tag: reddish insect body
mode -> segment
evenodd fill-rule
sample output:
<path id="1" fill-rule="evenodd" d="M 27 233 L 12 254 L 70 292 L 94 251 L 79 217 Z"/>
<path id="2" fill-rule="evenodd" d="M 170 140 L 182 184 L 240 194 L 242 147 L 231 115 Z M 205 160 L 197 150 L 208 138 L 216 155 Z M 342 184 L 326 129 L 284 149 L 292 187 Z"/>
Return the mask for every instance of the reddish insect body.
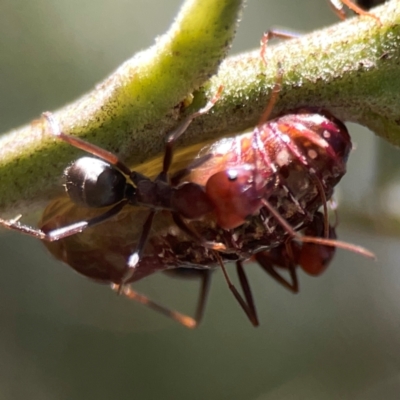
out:
<path id="1" fill-rule="evenodd" d="M 9 221 L 0 220 L 1 225 L 43 239 L 54 255 L 85 275 L 98 281 L 113 283 L 117 290 L 129 297 L 152 307 L 191 327 L 196 325 L 197 321 L 165 309 L 130 289 L 127 285 L 157 271 L 177 268 L 178 275 L 190 267 L 206 270 L 217 265 L 221 267 L 230 289 L 253 324 L 258 324 L 255 307 L 242 263 L 254 255 L 259 264 L 278 281 L 282 281 L 275 266 L 286 268 L 292 277 L 292 290 L 297 291 L 296 265 L 300 264 L 305 271 L 321 272 L 333 257 L 334 247 L 341 247 L 371 256 L 366 250 L 334 240 L 334 231 L 330 229 L 327 217 L 326 202 L 332 195 L 334 187 L 345 173 L 347 158 L 351 148 L 350 138 L 344 124 L 324 110 L 305 108 L 266 122 L 276 99 L 279 87 L 280 75 L 270 102 L 259 124 L 252 132 L 219 141 L 203 151 L 191 166 L 170 176 L 169 171 L 173 156 L 172 145 L 184 132 L 193 119 L 209 111 L 218 98 L 221 89 L 206 107 L 188 117 L 167 139 L 162 170 L 154 180 L 132 170 L 113 154 L 80 139 L 62 133 L 52 115 L 46 114 L 51 133 L 60 139 L 97 157 L 82 157 L 65 170 L 67 192 L 74 205 L 66 210 L 45 213 L 40 229 L 34 229 L 19 223 L 18 219 Z M 223 263 L 236 260 L 239 279 L 244 293 L 244 299 L 231 283 Z M 121 231 L 119 219 L 129 214 L 135 215 L 140 222 L 131 220 L 129 230 L 119 242 L 115 240 L 118 236 L 111 227 L 114 222 Z M 196 272 L 203 280 L 203 289 L 207 286 L 209 272 Z M 265 48 L 270 35 L 265 35 L 261 54 L 264 59 Z M 325 211 L 322 220 L 317 211 L 322 205 Z M 96 230 L 76 235 L 97 224 Z M 150 210 L 144 217 L 139 217 L 144 207 Z M 97 210 L 103 207 L 111 207 L 99 215 Z M 305 237 L 298 234 L 299 230 L 305 230 Z M 204 304 L 203 294 L 199 304 Z M 163 218 L 156 219 L 156 213 Z"/>
<path id="2" fill-rule="evenodd" d="M 243 189 L 251 188 L 254 176 L 259 176 L 264 192 L 248 198 L 255 203 L 265 199 L 297 230 L 306 228 L 305 234 L 319 238 L 324 237 L 325 219 L 317 210 L 331 196 L 333 188 L 345 173 L 345 165 L 351 145 L 345 126 L 328 114 L 324 115 L 305 110 L 286 115 L 258 126 L 258 140 L 250 133 L 219 141 L 200 152 L 200 160 L 211 153 L 208 161 L 193 169 L 187 179 L 201 186 L 206 185 L 206 194 L 222 186 L 234 187 L 235 196 L 229 194 L 223 203 L 236 202 Z M 155 272 L 175 269 L 174 275 L 187 276 L 187 268 L 197 268 L 189 276 L 202 279 L 202 288 L 195 320 L 164 308 L 126 287 L 124 294 L 170 316 L 187 326 L 196 326 L 203 312 L 210 276 L 208 270 L 225 262 L 236 261 L 238 273 L 246 299 L 242 306 L 255 326 L 257 322 L 256 312 L 242 262 L 253 256 L 263 269 L 279 282 L 292 291 L 298 291 L 296 266 L 301 265 L 304 270 L 315 275 L 324 269 L 333 256 L 335 248 L 313 243 L 300 244 L 294 241 L 286 229 L 259 202 L 259 207 L 250 211 L 242 207 L 239 211 L 245 210 L 240 225 L 229 230 L 224 229 L 216 223 L 227 214 L 229 218 L 236 212 L 221 206 L 200 220 L 189 222 L 188 227 L 199 234 L 206 241 L 222 243 L 227 250 L 218 253 L 192 238 L 187 232 L 176 227 L 170 213 L 161 213 L 153 222 L 153 228 L 146 246 L 129 282 L 137 281 Z M 94 230 L 47 244 L 52 253 L 81 273 L 98 281 L 120 283 L 125 273 L 126 260 L 138 245 L 145 216 L 141 209 L 130 207 Z M 54 209 L 58 205 L 52 205 L 43 217 L 42 230 L 48 232 L 77 220 L 90 217 L 88 210 L 74 206 L 64 200 L 65 210 Z M 238 171 L 249 181 L 229 180 L 232 170 Z M 280 273 L 283 268 L 290 273 L 291 283 L 284 279 Z M 336 238 L 332 229 L 328 237 Z"/>
<path id="3" fill-rule="evenodd" d="M 313 219 L 313 213 L 331 197 L 334 187 L 346 172 L 346 163 L 352 145 L 347 130 L 343 124 L 327 112 L 313 109 L 301 109 L 257 126 L 256 131 L 219 141 L 205 151 L 213 155 L 210 160 L 191 172 L 189 180 L 205 186 L 206 192 L 213 201 L 218 225 L 227 229 L 237 228 L 245 223 L 247 217 L 258 214 L 261 208 L 265 206 L 265 200 L 279 212 L 281 216 L 293 226 L 299 228 Z M 275 240 L 280 241 L 284 230 L 279 221 L 272 220 L 267 222 L 268 232 L 264 245 L 273 245 Z"/>

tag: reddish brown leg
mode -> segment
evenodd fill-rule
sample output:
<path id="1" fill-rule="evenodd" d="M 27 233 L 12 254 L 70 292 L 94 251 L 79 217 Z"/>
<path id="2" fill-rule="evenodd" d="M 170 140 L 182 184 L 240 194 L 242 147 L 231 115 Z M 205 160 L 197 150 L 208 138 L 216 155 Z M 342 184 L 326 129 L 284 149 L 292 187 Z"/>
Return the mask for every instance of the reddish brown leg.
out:
<path id="1" fill-rule="evenodd" d="M 95 145 L 77 137 L 65 134 L 61 132 L 59 124 L 54 117 L 52 113 L 46 112 L 42 114 L 44 118 L 46 118 L 50 126 L 50 131 L 52 135 L 61 140 L 73 146 L 97 157 L 118 168 L 120 171 L 129 176 L 131 172 L 130 168 L 119 159 L 116 155 L 101 148 Z"/>
<path id="2" fill-rule="evenodd" d="M 214 156 L 211 154 L 207 154 L 203 156 L 195 159 L 194 160 L 194 161 L 190 163 L 187 167 L 176 172 L 171 175 L 170 176 L 170 182 L 172 186 L 177 186 L 185 176 L 187 176 L 193 170 L 199 167 L 206 162 L 212 158 Z"/>
<path id="3" fill-rule="evenodd" d="M 296 33 L 276 30 L 269 30 L 264 33 L 262 38 L 261 41 L 261 47 L 260 54 L 266 66 L 268 64 L 266 58 L 266 51 L 267 45 L 269 41 L 275 38 L 282 39 L 291 39 L 298 38 L 300 35 Z"/>
<path id="4" fill-rule="evenodd" d="M 317 276 L 324 272 L 327 267 L 332 260 L 336 251 L 335 247 L 328 246 L 311 243 L 304 243 L 301 245 L 290 240 L 284 244 L 270 250 L 261 252 L 256 254 L 255 258 L 261 267 L 277 281 L 292 292 L 297 293 L 299 289 L 296 270 L 296 266 L 300 265 L 303 270 L 310 275 Z M 323 214 L 316 212 L 314 218 L 310 225 L 305 230 L 305 235 L 316 237 L 322 237 L 325 233 L 324 225 L 325 223 Z M 278 267 L 288 270 L 290 274 L 290 280 L 285 279 L 277 270 Z M 329 235 L 329 239 L 336 239 L 335 229 L 330 226 Z"/>
<path id="5" fill-rule="evenodd" d="M 147 297 L 135 291 L 128 285 L 120 285 L 112 284 L 111 287 L 113 290 L 125 296 L 130 299 L 138 302 L 174 320 L 179 323 L 188 328 L 195 328 L 197 325 L 197 321 L 191 317 L 173 310 L 171 310 L 153 301 Z"/>
<path id="6" fill-rule="evenodd" d="M 123 207 L 127 204 L 127 201 L 122 201 L 104 213 L 90 219 L 84 221 L 80 221 L 64 227 L 45 232 L 40 229 L 36 229 L 19 223 L 18 221 L 21 216 L 11 220 L 6 220 L 0 219 L 0 225 L 5 227 L 33 237 L 50 242 L 59 240 L 81 232 L 88 228 L 101 223 L 107 220 L 120 212 Z"/>
<path id="7" fill-rule="evenodd" d="M 352 1 L 350 0 L 329 0 L 332 9 L 341 20 L 345 20 L 346 18 L 346 14 L 344 9 L 344 5 L 345 5 L 354 12 L 359 15 L 366 16 L 373 18 L 381 25 L 382 24 L 379 18 L 375 15 L 374 14 L 364 10 Z"/>
<path id="8" fill-rule="evenodd" d="M 183 134 L 194 119 L 209 112 L 209 111 L 219 99 L 224 87 L 220 86 L 217 92 L 214 96 L 203 108 L 192 114 L 188 116 L 176 130 L 169 134 L 166 141 L 162 172 L 159 175 L 159 179 L 163 180 L 167 180 L 167 174 L 171 165 L 173 157 L 173 148 L 174 144 L 179 138 Z"/>
<path id="9" fill-rule="evenodd" d="M 254 325 L 253 321 L 257 322 L 256 323 L 255 327 L 259 324 L 255 305 L 250 286 L 241 261 L 237 261 L 236 266 L 237 273 L 244 296 L 249 309 L 252 316 L 250 319 Z"/>
<path id="10" fill-rule="evenodd" d="M 131 300 L 137 301 L 153 310 L 162 314 L 172 319 L 185 327 L 193 329 L 199 325 L 203 317 L 207 298 L 211 281 L 211 270 L 202 270 L 195 274 L 201 276 L 201 283 L 198 301 L 194 318 L 189 316 L 167 308 L 153 301 L 147 297 L 135 291 L 128 285 L 122 285 L 112 284 L 111 288 L 120 294 L 122 294 Z M 179 277 L 179 268 L 176 273 Z"/>
<path id="11" fill-rule="evenodd" d="M 199 296 L 197 305 L 195 315 L 196 326 L 198 326 L 202 320 L 204 315 L 204 312 L 211 282 L 211 275 L 212 271 L 210 270 L 203 270 L 202 273 L 201 280 L 201 284 Z"/>
<path id="12" fill-rule="evenodd" d="M 268 251 L 265 251 L 255 254 L 255 259 L 264 271 L 266 272 L 274 279 L 288 290 L 294 293 L 298 293 L 299 290 L 298 279 L 296 271 L 296 262 L 289 256 L 286 243 Z M 282 276 L 277 269 L 279 267 L 284 268 L 289 272 L 290 280 Z M 287 245 L 291 246 L 291 242 Z"/>
<path id="13" fill-rule="evenodd" d="M 242 297 L 236 288 L 231 281 L 221 258 L 216 251 L 215 254 L 218 260 L 226 281 L 230 290 L 254 327 L 258 326 L 259 324 L 250 289 L 248 282 L 243 270 L 239 272 L 240 266 L 238 270 L 239 277 L 245 296 L 246 300 Z M 247 302 L 250 298 L 250 304 Z"/>
<path id="14" fill-rule="evenodd" d="M 329 239 L 317 237 L 307 236 L 302 236 L 294 230 L 291 226 L 267 200 L 262 200 L 263 204 L 269 212 L 286 231 L 293 239 L 305 243 L 313 243 L 319 245 L 328 246 L 345 249 L 372 259 L 376 259 L 375 255 L 371 252 L 363 247 L 333 239 Z"/>

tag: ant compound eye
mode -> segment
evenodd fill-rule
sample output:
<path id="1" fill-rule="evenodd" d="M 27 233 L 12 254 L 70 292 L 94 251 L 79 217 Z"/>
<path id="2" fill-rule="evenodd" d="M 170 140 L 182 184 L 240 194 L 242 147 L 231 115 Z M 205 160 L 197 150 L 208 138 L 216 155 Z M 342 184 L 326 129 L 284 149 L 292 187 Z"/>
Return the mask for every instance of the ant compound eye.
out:
<path id="1" fill-rule="evenodd" d="M 66 191 L 73 202 L 78 205 L 92 208 L 109 206 L 123 200 L 126 186 L 126 180 L 123 174 L 109 164 L 99 159 L 88 157 L 82 157 L 73 163 L 64 171 Z"/>

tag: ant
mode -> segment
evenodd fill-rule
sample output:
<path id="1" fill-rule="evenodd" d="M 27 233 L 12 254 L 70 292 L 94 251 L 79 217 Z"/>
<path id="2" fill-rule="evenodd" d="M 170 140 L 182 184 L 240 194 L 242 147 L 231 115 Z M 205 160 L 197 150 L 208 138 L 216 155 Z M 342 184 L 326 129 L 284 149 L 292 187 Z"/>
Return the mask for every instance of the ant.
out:
<path id="1" fill-rule="evenodd" d="M 230 289 L 254 325 L 258 324 L 248 283 L 241 263 L 237 266 L 240 282 L 244 292 L 245 301 L 230 280 L 219 252 L 228 251 L 226 245 L 216 242 L 208 242 L 187 224 L 185 220 L 194 220 L 214 211 L 218 226 L 225 230 L 231 230 L 244 224 L 248 216 L 258 214 L 261 208 L 265 208 L 289 236 L 302 242 L 343 248 L 369 255 L 364 249 L 331 239 L 311 236 L 300 236 L 272 205 L 266 200 L 274 191 L 278 176 L 280 172 L 273 168 L 266 171 L 258 166 L 254 155 L 266 156 L 258 148 L 260 138 L 265 131 L 268 136 L 268 129 L 274 121 L 266 122 L 277 96 L 280 83 L 277 83 L 267 109 L 255 131 L 250 133 L 251 143 L 256 146 L 246 150 L 251 156 L 251 162 L 237 166 L 219 165 L 222 170 L 218 172 L 213 171 L 205 186 L 192 181 L 170 184 L 168 180 L 168 171 L 172 161 L 172 144 L 181 135 L 192 120 L 208 111 L 218 98 L 220 90 L 204 108 L 188 117 L 180 127 L 167 138 L 163 169 L 154 181 L 130 169 L 114 155 L 81 139 L 64 134 L 58 129 L 58 125 L 49 113 L 43 114 L 49 122 L 52 132 L 56 137 L 99 158 L 83 157 L 71 164 L 65 171 L 67 194 L 76 205 L 91 208 L 111 206 L 106 212 L 92 218 L 48 231 L 28 227 L 19 223 L 16 219 L 9 221 L 0 220 L 2 225 L 50 242 L 66 238 L 107 220 L 116 215 L 127 205 L 145 206 L 151 209 L 143 224 L 143 228 L 138 240 L 136 250 L 129 256 L 126 271 L 114 281 L 116 290 L 141 302 L 142 297 L 124 284 L 137 280 L 135 272 L 150 233 L 155 214 L 159 209 L 170 211 L 174 221 L 183 232 L 203 246 L 215 251 L 216 258 L 222 269 Z M 283 146 L 292 150 L 293 155 L 303 162 L 307 175 L 311 169 L 309 163 L 304 157 L 298 147 L 282 142 Z M 214 157 L 202 156 L 183 172 L 195 171 Z M 325 192 L 321 188 L 323 184 L 314 173 L 318 189 L 325 205 L 326 199 Z M 335 157 L 335 168 L 343 175 L 345 170 L 339 167 Z M 307 206 L 296 205 L 305 216 Z M 227 191 L 223 194 L 215 192 L 222 188 Z M 265 53 L 266 38 L 263 42 L 262 52 Z M 185 175 L 180 170 L 175 176 Z M 291 200 L 295 200 L 295 194 L 291 194 Z M 267 167 L 273 167 L 274 163 L 269 163 Z M 280 182 L 278 186 L 285 186 Z M 325 147 L 329 146 L 323 141 Z"/>
<path id="2" fill-rule="evenodd" d="M 305 140 L 321 149 L 321 154 L 314 150 L 306 156 L 287 134 L 277 136 L 285 150 L 285 160 L 282 165 L 271 161 L 274 148 L 262 148 L 263 139 L 269 141 L 268 133 L 275 120 L 267 121 L 275 103 L 280 89 L 282 73 L 280 71 L 269 102 L 257 126 L 251 134 L 251 147 L 243 150 L 251 155 L 253 162 L 237 162 L 232 166 L 218 166 L 222 170 L 210 174 L 205 185 L 189 180 L 181 182 L 182 178 L 199 168 L 213 158 L 210 154 L 199 158 L 187 168 L 170 177 L 169 171 L 173 158 L 173 145 L 194 119 L 208 112 L 220 97 L 222 87 L 203 108 L 187 117 L 179 127 L 169 135 L 166 141 L 162 172 L 153 180 L 132 170 L 112 153 L 76 137 L 64 134 L 51 113 L 43 113 L 49 124 L 51 133 L 57 138 L 96 157 L 82 157 L 65 169 L 66 191 L 70 198 L 76 205 L 91 208 L 111 207 L 100 215 L 49 231 L 33 228 L 19 223 L 19 217 L 12 220 L 0 220 L 1 225 L 50 242 L 66 238 L 105 221 L 120 213 L 125 206 L 142 206 L 150 209 L 144 222 L 135 250 L 128 258 L 125 270 L 114 282 L 114 288 L 120 293 L 149 305 L 149 300 L 133 291 L 127 284 L 136 280 L 135 273 L 150 234 L 154 217 L 159 210 L 169 211 L 176 225 L 188 236 L 204 247 L 213 250 L 229 287 L 255 327 L 258 323 L 251 292 L 240 260 L 236 265 L 244 296 L 244 300 L 231 282 L 225 269 L 223 257 L 224 252 L 240 252 L 236 247 L 229 248 L 223 243 L 206 241 L 200 234 L 191 228 L 187 221 L 199 220 L 213 214 L 220 229 L 230 232 L 247 223 L 248 217 L 260 215 L 267 226 L 271 218 L 285 233 L 274 245 L 279 245 L 284 240 L 303 242 L 302 248 L 306 252 L 310 243 L 316 246 L 315 259 L 325 260 L 325 246 L 339 247 L 372 257 L 371 253 L 364 249 L 331 238 L 325 203 L 330 196 L 334 186 L 345 172 L 344 166 L 347 155 L 335 154 L 335 149 L 324 139 L 313 136 L 311 130 L 305 134 Z M 280 169 L 291 163 L 294 158 L 300 162 L 301 168 L 309 174 L 314 184 L 306 192 L 318 190 L 319 202 L 314 200 L 303 205 L 296 199 L 296 193 L 287 186 Z M 300 224 L 295 230 L 269 199 L 282 190 L 286 192 L 286 196 L 301 215 Z M 333 160 L 336 171 L 333 180 L 329 181 L 319 177 L 312 159 L 321 155 L 325 150 Z M 324 236 L 316 234 L 312 224 L 315 208 L 320 202 L 324 208 Z M 314 236 L 298 235 L 297 230 L 308 226 Z M 263 37 L 261 53 L 265 63 L 265 49 L 270 36 Z M 301 259 L 288 250 L 285 259 L 292 258 L 295 266 Z M 266 265 L 260 253 L 256 258 L 261 265 Z M 302 253 L 296 245 L 292 245 L 292 252 Z M 313 209 L 309 211 L 309 203 L 313 203 Z M 188 327 L 194 324 L 181 322 Z"/>
<path id="3" fill-rule="evenodd" d="M 192 241 L 179 231 L 173 234 L 169 233 L 173 223 L 172 219 L 160 214 L 156 222 L 131 284 L 156 272 L 162 272 L 170 277 L 188 280 L 198 280 L 200 285 L 196 309 L 193 317 L 168 308 L 133 290 L 130 285 L 125 285 L 121 293 L 132 300 L 136 301 L 170 318 L 188 328 L 194 328 L 199 325 L 203 317 L 213 271 L 218 262 L 201 246 Z M 125 266 L 125 261 L 135 247 L 141 222 L 145 217 L 140 209 L 133 208 L 122 213 L 119 217 L 105 222 L 92 233 L 77 235 L 58 241 L 44 243 L 53 256 L 66 263 L 77 272 L 99 283 L 110 283 L 118 280 Z M 258 252 L 250 259 L 259 263 L 266 272 L 279 283 L 296 293 L 298 289 L 296 266 L 300 265 L 306 272 L 315 276 L 323 272 L 334 255 L 335 247 L 325 246 L 326 256 L 321 258 L 321 246 L 286 240 L 280 245 L 267 251 Z M 65 198 L 59 198 L 48 205 L 39 224 L 42 230 L 49 231 L 65 224 L 66 222 L 87 214 L 83 208 L 78 208 Z M 236 270 L 242 285 L 242 289 L 248 297 L 249 308 L 257 321 L 256 311 L 250 288 L 244 271 L 243 260 L 236 262 Z M 306 228 L 306 234 L 322 236 L 324 216 L 318 212 L 311 225 Z M 287 271 L 294 283 L 287 283 L 279 271 Z M 222 253 L 223 262 L 231 262 L 235 260 Z M 208 226 L 206 233 L 214 233 L 214 228 Z M 118 292 L 119 285 L 112 283 L 112 288 Z M 311 254 L 312 246 L 318 254 Z M 196 256 L 193 258 L 188 255 L 188 251 Z M 139 226 L 131 227 L 137 221 Z M 319 230 L 313 230 L 313 226 L 317 226 Z M 331 234 L 331 239 L 336 237 Z"/>

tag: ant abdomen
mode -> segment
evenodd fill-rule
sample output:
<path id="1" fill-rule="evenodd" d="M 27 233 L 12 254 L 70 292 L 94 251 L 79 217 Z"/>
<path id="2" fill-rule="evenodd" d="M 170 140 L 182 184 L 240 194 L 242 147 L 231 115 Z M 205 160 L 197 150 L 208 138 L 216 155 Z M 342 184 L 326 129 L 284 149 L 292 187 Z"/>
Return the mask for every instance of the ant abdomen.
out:
<path id="1" fill-rule="evenodd" d="M 126 179 L 123 174 L 108 163 L 96 158 L 90 157 L 81 157 L 65 169 L 64 173 L 66 190 L 70 198 L 76 205 L 92 208 L 98 208 L 112 205 L 120 201 L 125 197 L 126 187 Z"/>

